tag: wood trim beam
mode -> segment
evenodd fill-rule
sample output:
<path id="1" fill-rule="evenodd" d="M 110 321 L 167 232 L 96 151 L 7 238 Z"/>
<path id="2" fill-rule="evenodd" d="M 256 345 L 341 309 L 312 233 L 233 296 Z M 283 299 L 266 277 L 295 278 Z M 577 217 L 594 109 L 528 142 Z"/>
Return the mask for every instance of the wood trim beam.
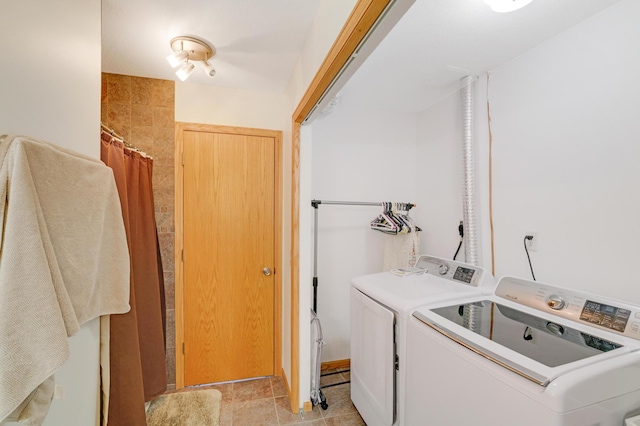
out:
<path id="1" fill-rule="evenodd" d="M 300 405 L 299 394 L 300 381 L 299 367 L 300 369 L 299 354 L 300 341 L 299 334 L 299 326 L 300 322 L 299 313 L 299 213 L 299 207 L 300 199 L 299 195 L 300 167 L 300 123 L 293 122 L 292 127 L 292 191 L 291 214 L 291 246 L 290 251 L 291 273 L 291 386 L 289 396 L 292 413 L 298 413 Z"/>
<path id="2" fill-rule="evenodd" d="M 300 347 L 299 330 L 300 325 L 299 318 L 299 234 L 300 196 L 299 192 L 300 174 L 300 125 L 310 112 L 351 57 L 359 45 L 392 0 L 358 0 L 355 6 L 333 45 L 301 100 L 292 117 L 292 192 L 291 215 L 291 250 L 290 255 L 291 279 L 291 391 L 289 395 L 292 412 L 297 413 L 300 408 L 299 345 Z"/>

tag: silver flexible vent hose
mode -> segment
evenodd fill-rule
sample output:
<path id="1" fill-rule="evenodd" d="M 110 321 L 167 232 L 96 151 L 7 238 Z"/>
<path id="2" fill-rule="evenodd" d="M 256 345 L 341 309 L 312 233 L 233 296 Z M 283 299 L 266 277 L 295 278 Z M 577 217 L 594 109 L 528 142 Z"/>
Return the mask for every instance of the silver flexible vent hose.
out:
<path id="1" fill-rule="evenodd" d="M 473 304 L 465 304 L 463 312 L 463 327 L 478 333 L 481 329 L 481 306 Z"/>
<path id="2" fill-rule="evenodd" d="M 463 192 L 463 209 L 465 262 L 477 266 L 480 262 L 478 251 L 478 236 L 476 214 L 475 173 L 474 118 L 474 104 L 475 82 L 478 76 L 466 76 L 461 79 L 461 89 L 463 136 L 464 183 Z"/>
<path id="3" fill-rule="evenodd" d="M 478 235 L 476 215 L 475 176 L 474 115 L 475 82 L 478 78 L 477 76 L 466 76 L 461 79 L 461 102 L 462 106 L 464 178 L 463 195 L 463 212 L 464 232 L 465 262 L 476 266 L 480 264 L 480 259 L 478 249 Z M 464 311 L 463 326 L 471 330 L 478 330 L 480 326 L 480 312 L 479 307 L 466 305 Z"/>

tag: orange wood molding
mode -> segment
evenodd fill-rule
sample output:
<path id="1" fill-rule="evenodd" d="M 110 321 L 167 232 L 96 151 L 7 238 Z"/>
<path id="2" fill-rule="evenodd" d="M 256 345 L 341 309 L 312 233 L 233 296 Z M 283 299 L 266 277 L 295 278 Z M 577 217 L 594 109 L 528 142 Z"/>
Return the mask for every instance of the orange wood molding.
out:
<path id="1" fill-rule="evenodd" d="M 350 368 L 350 359 L 345 359 L 341 360 L 337 360 L 325 362 L 321 363 L 321 370 L 324 371 L 324 370 L 337 369 Z"/>

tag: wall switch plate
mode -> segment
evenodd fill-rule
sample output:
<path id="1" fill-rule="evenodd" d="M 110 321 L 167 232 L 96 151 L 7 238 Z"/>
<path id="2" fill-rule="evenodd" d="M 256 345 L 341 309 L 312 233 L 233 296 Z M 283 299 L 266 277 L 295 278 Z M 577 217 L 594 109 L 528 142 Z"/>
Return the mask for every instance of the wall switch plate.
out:
<path id="1" fill-rule="evenodd" d="M 533 239 L 529 240 L 526 240 L 527 249 L 532 252 L 537 252 L 539 249 L 539 233 L 537 232 L 528 232 L 524 235 L 527 236 L 533 236 Z"/>

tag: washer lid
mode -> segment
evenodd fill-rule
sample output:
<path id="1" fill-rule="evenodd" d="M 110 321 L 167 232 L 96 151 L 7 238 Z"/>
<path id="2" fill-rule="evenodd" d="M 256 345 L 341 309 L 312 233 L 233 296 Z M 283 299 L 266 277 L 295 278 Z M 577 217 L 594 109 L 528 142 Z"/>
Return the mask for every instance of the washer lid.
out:
<path id="1" fill-rule="evenodd" d="M 366 275 L 357 277 L 352 280 L 352 285 L 363 293 L 398 313 L 404 313 L 408 315 L 410 311 L 420 306 L 439 301 L 479 294 L 488 294 L 494 290 L 495 284 L 492 276 L 480 267 L 424 255 L 418 259 L 416 266 L 427 271 L 423 273 L 403 276 L 398 276 L 388 272 Z"/>
<path id="2" fill-rule="evenodd" d="M 612 337 L 607 333 L 601 334 L 595 329 L 582 327 L 574 329 L 567 321 L 559 322 L 552 317 L 544 314 L 540 316 L 527 308 L 519 309 L 517 305 L 506 306 L 510 303 L 485 299 L 466 303 L 460 303 L 428 309 L 420 309 L 414 313 L 414 317 L 433 329 L 486 358 L 539 385 L 546 386 L 554 379 L 567 372 L 606 358 L 614 357 L 636 349 L 628 346 L 629 339 Z"/>
<path id="3" fill-rule="evenodd" d="M 448 281 L 428 274 L 399 277 L 387 272 L 355 278 L 352 282 L 352 286 L 373 299 L 383 304 L 397 313 L 407 313 L 418 307 L 432 302 L 480 294 L 477 288 Z"/>

